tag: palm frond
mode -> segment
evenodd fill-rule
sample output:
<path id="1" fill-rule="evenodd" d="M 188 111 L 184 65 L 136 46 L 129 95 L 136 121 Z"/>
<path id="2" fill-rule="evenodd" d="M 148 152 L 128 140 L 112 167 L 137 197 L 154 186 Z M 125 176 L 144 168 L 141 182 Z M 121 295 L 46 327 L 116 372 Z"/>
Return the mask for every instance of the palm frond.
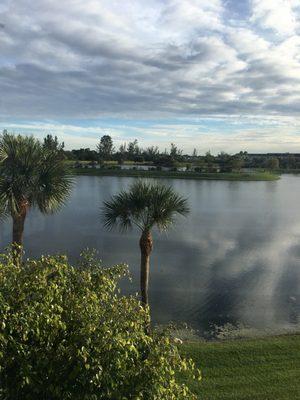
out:
<path id="1" fill-rule="evenodd" d="M 176 214 L 186 215 L 189 211 L 187 200 L 176 193 L 172 188 L 156 183 L 151 183 L 139 180 L 131 186 L 127 192 L 124 191 L 119 194 L 112 197 L 109 201 L 105 202 L 102 211 L 103 219 L 105 227 L 110 228 L 117 227 L 121 230 L 125 230 L 135 225 L 142 230 L 149 230 L 156 225 L 160 230 L 164 230 L 173 223 Z"/>
<path id="2" fill-rule="evenodd" d="M 37 205 L 41 212 L 46 213 L 52 213 L 56 211 L 65 204 L 65 202 L 70 193 L 73 186 L 73 179 L 66 165 L 58 153 L 47 149 L 43 149 L 43 155 L 42 160 L 39 165 L 39 173 L 37 174 L 36 185 L 36 189 L 33 194 L 32 203 Z"/>
<path id="3" fill-rule="evenodd" d="M 189 212 L 188 202 L 187 199 L 182 197 L 176 193 L 172 187 L 167 187 L 159 184 L 152 186 L 153 206 L 151 214 L 152 223 L 158 226 L 159 230 L 166 230 L 168 226 L 173 224 L 176 213 L 185 217 Z"/>
<path id="4" fill-rule="evenodd" d="M 63 205 L 70 192 L 72 185 L 72 180 L 66 168 L 66 166 L 56 153 L 45 150 L 39 141 L 31 136 L 14 135 L 6 133 L 0 137 L 0 191 L 1 207 L 6 210 L 5 212 L 13 215 L 18 213 L 19 204 L 25 200 L 29 206 L 37 206 L 44 213 L 53 212 Z"/>
<path id="5" fill-rule="evenodd" d="M 131 228 L 133 223 L 131 214 L 129 198 L 128 193 L 123 191 L 117 195 L 113 196 L 109 201 L 104 202 L 104 206 L 102 208 L 102 218 L 104 225 L 107 229 L 112 229 L 116 227 L 120 229 L 121 231 L 125 231 Z"/>

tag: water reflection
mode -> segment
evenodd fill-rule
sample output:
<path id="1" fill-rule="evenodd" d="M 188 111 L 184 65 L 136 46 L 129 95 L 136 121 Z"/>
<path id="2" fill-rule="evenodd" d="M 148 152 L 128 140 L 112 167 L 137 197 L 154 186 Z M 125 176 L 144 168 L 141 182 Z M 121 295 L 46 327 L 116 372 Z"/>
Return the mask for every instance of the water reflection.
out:
<path id="1" fill-rule="evenodd" d="M 300 324 L 300 213 L 297 208 L 300 191 L 300 181 L 298 177 L 286 176 L 279 182 L 231 182 L 179 180 L 164 180 L 182 194 L 189 197 L 191 213 L 187 219 L 179 218 L 176 227 L 165 236 L 154 232 L 154 249 L 151 268 L 150 295 L 154 319 L 159 322 L 185 321 L 198 328 L 206 329 L 210 323 L 221 324 L 240 321 L 252 327 L 273 329 L 290 328 Z M 100 222 L 100 204 L 111 195 L 126 187 L 132 182 L 133 178 L 91 177 L 79 177 L 68 205 L 58 215 L 44 216 L 35 211 L 31 212 L 27 222 L 25 244 L 28 255 L 65 252 L 74 260 L 85 247 L 96 248 L 105 264 L 124 262 L 129 263 L 133 278 L 133 284 L 124 284 L 124 291 L 138 291 L 139 260 L 137 232 L 131 232 L 127 235 L 104 231 Z M 0 241 L 2 250 L 10 241 L 10 223 L 1 224 Z"/>

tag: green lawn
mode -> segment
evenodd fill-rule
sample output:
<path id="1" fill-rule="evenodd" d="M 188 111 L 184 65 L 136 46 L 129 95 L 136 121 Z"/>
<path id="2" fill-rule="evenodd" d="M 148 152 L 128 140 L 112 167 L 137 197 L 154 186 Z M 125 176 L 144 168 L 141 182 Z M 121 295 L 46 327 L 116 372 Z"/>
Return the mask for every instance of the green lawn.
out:
<path id="1" fill-rule="evenodd" d="M 101 169 L 83 168 L 73 169 L 75 174 L 81 175 L 104 176 L 134 177 L 155 178 L 189 179 L 206 180 L 218 180 L 241 181 L 271 181 L 279 179 L 279 176 L 268 172 L 238 173 L 239 172 L 225 173 L 206 173 L 171 171 L 147 171 L 137 170 Z"/>
<path id="2" fill-rule="evenodd" d="M 221 342 L 211 342 L 205 343 L 201 342 L 184 344 L 182 348 L 182 353 L 194 359 L 197 366 L 202 370 L 203 378 L 202 382 L 196 383 L 187 382 L 201 400 L 225 400 L 229 399 L 240 400 L 300 400 L 300 335 L 292 335 L 260 339 L 244 340 Z"/>

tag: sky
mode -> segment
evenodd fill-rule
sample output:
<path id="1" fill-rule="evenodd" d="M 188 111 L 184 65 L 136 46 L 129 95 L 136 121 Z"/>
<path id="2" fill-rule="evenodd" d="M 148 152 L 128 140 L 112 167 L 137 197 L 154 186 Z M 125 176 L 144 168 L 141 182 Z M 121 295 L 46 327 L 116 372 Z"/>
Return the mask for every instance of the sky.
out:
<path id="1" fill-rule="evenodd" d="M 200 154 L 210 150 L 213 154 L 222 151 L 233 153 L 243 150 L 250 152 L 300 152 L 300 0 L 47 0 L 0 0 L 0 130 L 5 129 L 17 133 L 33 134 L 40 138 L 51 132 L 64 142 L 67 149 L 85 147 L 94 148 L 103 134 L 110 134 L 117 145 L 137 138 L 142 147 L 156 145 L 164 151 L 173 141 L 186 152 L 191 152 L 195 147 Z"/>

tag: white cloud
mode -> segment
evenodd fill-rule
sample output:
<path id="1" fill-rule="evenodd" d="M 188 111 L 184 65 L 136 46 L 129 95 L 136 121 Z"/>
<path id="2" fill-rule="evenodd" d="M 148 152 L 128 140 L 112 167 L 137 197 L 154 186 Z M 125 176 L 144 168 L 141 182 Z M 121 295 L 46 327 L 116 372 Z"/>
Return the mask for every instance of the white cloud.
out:
<path id="1" fill-rule="evenodd" d="M 137 0 L 126 1 L 108 0 L 40 0 L 37 8 L 30 0 L 10 0 L 0 5 L 0 119 L 41 121 L 46 120 L 98 119 L 109 116 L 114 118 L 143 119 L 209 117 L 217 119 L 219 115 L 250 117 L 261 115 L 279 119 L 283 117 L 300 117 L 300 68 L 299 3 L 294 0 L 251 0 L 250 17 L 241 7 L 236 14 L 233 9 L 235 2 L 222 0 L 151 0 L 144 2 Z"/>
<path id="2" fill-rule="evenodd" d="M 297 27 L 297 16 L 294 10 L 298 4 L 293 0 L 252 0 L 252 6 L 253 12 L 252 17 L 252 21 L 257 22 L 261 25 L 262 28 L 270 29 L 274 31 L 280 35 L 294 35 Z"/>
<path id="3" fill-rule="evenodd" d="M 223 8 L 223 3 L 219 0 L 171 0 L 166 2 L 166 6 L 162 10 L 160 20 L 161 24 L 160 27 L 169 32 L 170 37 L 179 35 L 178 33 L 184 36 L 189 33 L 194 29 L 201 31 L 206 30 L 220 30 L 223 26 L 222 18 Z"/>

